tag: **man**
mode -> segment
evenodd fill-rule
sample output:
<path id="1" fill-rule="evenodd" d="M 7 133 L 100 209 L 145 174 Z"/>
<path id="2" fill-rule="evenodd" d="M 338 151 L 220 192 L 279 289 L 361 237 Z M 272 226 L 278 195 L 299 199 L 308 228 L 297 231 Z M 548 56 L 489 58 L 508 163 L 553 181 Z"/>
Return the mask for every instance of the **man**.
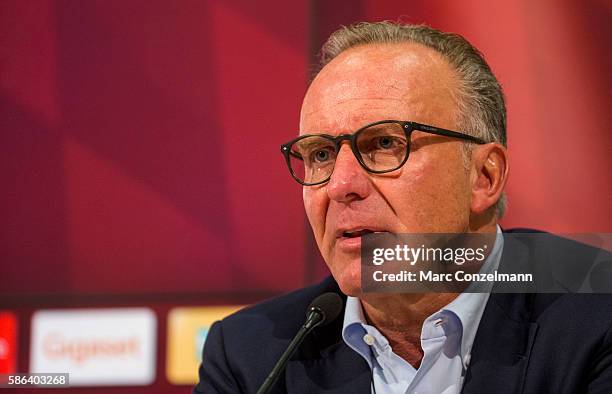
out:
<path id="1" fill-rule="evenodd" d="M 500 234 L 497 222 L 504 210 L 503 190 L 508 176 L 505 105 L 501 88 L 479 52 L 461 37 L 427 27 L 386 23 L 360 24 L 335 31 L 322 49 L 322 68 L 308 89 L 301 111 L 300 137 L 282 146 L 293 177 L 302 184 L 305 207 L 317 244 L 333 276 L 317 285 L 247 309 L 216 323 L 209 332 L 196 392 L 256 392 L 304 320 L 304 312 L 314 297 L 327 291 L 338 291 L 347 296 L 343 314 L 328 326 L 315 329 L 288 364 L 273 392 L 414 393 L 501 392 L 612 392 L 612 304 L 610 297 L 518 294 L 438 293 L 403 294 L 362 292 L 361 284 L 361 236 L 371 233 L 457 233 Z M 485 264 L 497 266 L 502 256 L 513 252 L 498 238 Z"/>

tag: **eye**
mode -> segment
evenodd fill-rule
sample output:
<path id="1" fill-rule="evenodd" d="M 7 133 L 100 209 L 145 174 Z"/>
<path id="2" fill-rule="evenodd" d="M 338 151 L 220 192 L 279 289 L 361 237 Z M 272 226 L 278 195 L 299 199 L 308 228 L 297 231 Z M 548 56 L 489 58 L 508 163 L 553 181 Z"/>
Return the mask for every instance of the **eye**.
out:
<path id="1" fill-rule="evenodd" d="M 392 137 L 388 136 L 382 136 L 377 139 L 377 146 L 384 149 L 391 149 L 394 145 L 394 140 Z"/>
<path id="2" fill-rule="evenodd" d="M 319 149 L 314 151 L 312 155 L 313 159 L 313 161 L 319 163 L 323 163 L 330 160 L 331 156 L 331 152 L 327 149 Z"/>

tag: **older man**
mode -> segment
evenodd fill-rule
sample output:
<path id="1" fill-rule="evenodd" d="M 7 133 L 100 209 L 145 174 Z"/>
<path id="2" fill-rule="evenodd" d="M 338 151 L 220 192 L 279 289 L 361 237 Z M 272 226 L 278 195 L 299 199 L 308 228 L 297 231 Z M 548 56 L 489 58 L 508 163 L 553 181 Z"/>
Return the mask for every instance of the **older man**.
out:
<path id="1" fill-rule="evenodd" d="M 414 393 L 501 392 L 612 392 L 612 303 L 609 297 L 478 293 L 372 293 L 361 291 L 361 236 L 372 233 L 502 233 L 496 224 L 504 209 L 503 190 L 508 177 L 505 107 L 501 88 L 479 52 L 460 36 L 421 26 L 386 23 L 363 23 L 335 31 L 323 48 L 322 67 L 310 86 L 302 106 L 299 137 L 281 146 L 292 176 L 303 186 L 304 205 L 318 246 L 333 276 L 322 283 L 247 309 L 229 317 L 211 327 L 196 392 L 255 392 L 302 323 L 308 303 L 323 291 L 340 291 L 347 296 L 342 316 L 330 325 L 318 329 L 299 348 L 274 388 L 278 392 Z M 497 266 L 502 255 L 510 253 L 499 237 L 485 263 Z"/>

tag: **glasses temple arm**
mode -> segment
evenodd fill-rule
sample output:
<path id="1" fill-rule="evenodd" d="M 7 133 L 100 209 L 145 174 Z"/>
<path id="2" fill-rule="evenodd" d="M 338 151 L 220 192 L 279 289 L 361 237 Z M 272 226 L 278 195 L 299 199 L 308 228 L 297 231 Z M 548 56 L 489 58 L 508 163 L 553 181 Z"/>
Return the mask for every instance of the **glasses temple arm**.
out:
<path id="1" fill-rule="evenodd" d="M 486 142 L 480 138 L 476 137 L 470 135 L 449 130 L 422 124 L 414 122 L 411 122 L 412 127 L 417 130 L 437 135 L 441 135 L 456 138 L 468 140 L 472 141 L 479 144 L 485 144 Z"/>

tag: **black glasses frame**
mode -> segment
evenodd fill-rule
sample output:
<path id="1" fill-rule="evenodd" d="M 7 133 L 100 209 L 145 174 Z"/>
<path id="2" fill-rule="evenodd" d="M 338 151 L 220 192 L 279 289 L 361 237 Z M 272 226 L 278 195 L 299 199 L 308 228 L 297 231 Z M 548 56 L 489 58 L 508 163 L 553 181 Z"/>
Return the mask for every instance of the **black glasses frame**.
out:
<path id="1" fill-rule="evenodd" d="M 310 183 L 302 181 L 295 174 L 290 164 L 291 156 L 300 158 L 291 152 L 291 146 L 302 139 L 314 136 L 325 138 L 333 142 L 335 146 L 336 152 L 339 152 L 342 141 L 349 141 L 352 152 L 361 166 L 368 172 L 378 174 L 386 173 L 394 171 L 402 167 L 408 159 L 410 151 L 410 143 L 411 133 L 416 130 L 432 134 L 467 140 L 477 144 L 485 144 L 486 142 L 479 138 L 463 133 L 410 121 L 386 120 L 383 120 L 365 125 L 352 134 L 342 134 L 335 136 L 324 134 L 306 134 L 281 145 L 281 152 L 284 156 L 291 175 L 297 182 L 305 186 L 312 186 L 322 184 L 328 182 L 333 174 L 333 169 L 328 177 L 321 181 Z M 365 163 L 358 149 L 356 141 L 360 133 L 370 127 L 386 123 L 398 124 L 402 126 L 407 140 L 406 154 L 403 160 L 395 168 L 384 170 L 371 170 Z"/>

